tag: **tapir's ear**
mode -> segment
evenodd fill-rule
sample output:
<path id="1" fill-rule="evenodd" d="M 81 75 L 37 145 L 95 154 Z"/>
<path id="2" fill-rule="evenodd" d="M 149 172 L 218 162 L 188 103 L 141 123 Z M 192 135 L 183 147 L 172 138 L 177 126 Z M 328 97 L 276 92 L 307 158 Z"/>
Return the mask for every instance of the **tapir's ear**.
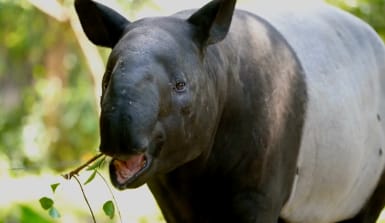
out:
<path id="1" fill-rule="evenodd" d="M 219 42 L 225 38 L 229 30 L 231 24 L 232 18 L 234 11 L 236 0 L 214 0 L 204 6 L 188 18 L 188 22 L 196 26 L 197 28 L 196 37 L 199 42 L 204 46 L 215 43 Z"/>
<path id="2" fill-rule="evenodd" d="M 93 1 L 89 0 L 75 0 L 75 8 L 79 18 L 84 31 L 90 41 L 97 45 L 106 47 L 113 48 L 118 41 L 122 35 L 125 28 L 129 23 L 127 19 L 112 9 L 108 7 Z"/>

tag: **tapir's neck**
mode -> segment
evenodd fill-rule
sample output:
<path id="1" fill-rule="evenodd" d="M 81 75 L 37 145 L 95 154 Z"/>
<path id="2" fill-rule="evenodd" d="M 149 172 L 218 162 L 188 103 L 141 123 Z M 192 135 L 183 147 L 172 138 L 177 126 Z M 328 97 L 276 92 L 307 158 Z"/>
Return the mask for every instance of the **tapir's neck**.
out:
<path id="1" fill-rule="evenodd" d="M 239 53 L 236 48 L 228 44 L 226 40 L 221 43 L 209 46 L 204 50 L 202 60 L 205 72 L 208 76 L 206 80 L 210 82 L 210 93 L 203 95 L 206 97 L 210 94 L 215 95 L 211 98 L 215 100 L 210 100 L 210 109 L 209 114 L 215 110 L 215 116 L 209 120 L 205 119 L 212 123 L 213 127 L 210 139 L 205 146 L 204 152 L 198 160 L 196 161 L 197 165 L 204 166 L 206 165 L 201 163 L 205 163 L 212 154 L 212 149 L 215 143 L 216 135 L 224 114 L 228 109 L 229 103 L 234 100 L 236 101 L 238 96 L 242 96 L 239 93 L 240 86 L 239 81 L 239 72 L 240 68 Z"/>
<path id="2" fill-rule="evenodd" d="M 281 141 L 288 135 L 283 135 L 289 132 L 294 134 L 290 140 L 298 142 L 298 136 L 300 135 L 305 114 L 306 96 L 306 89 L 303 72 L 296 56 L 284 38 L 272 27 L 256 17 L 257 22 L 244 25 L 242 19 L 235 17 L 233 23 L 233 28 L 223 42 L 207 48 L 207 59 L 211 60 L 209 69 L 214 71 L 217 83 L 218 104 L 220 111 L 214 140 L 208 156 L 207 169 L 209 171 L 228 173 L 253 167 L 253 169 L 263 168 L 265 156 L 276 147 L 273 143 Z M 246 35 L 238 35 L 246 30 L 255 30 Z"/>

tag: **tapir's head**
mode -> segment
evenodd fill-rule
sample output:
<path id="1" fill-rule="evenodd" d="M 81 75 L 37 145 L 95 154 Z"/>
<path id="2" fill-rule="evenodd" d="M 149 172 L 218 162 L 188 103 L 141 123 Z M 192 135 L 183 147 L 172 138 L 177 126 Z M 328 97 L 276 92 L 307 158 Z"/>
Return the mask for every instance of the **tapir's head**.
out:
<path id="1" fill-rule="evenodd" d="M 95 44 L 113 49 L 112 50 L 103 79 L 103 91 L 101 99 L 100 133 L 101 137 L 100 152 L 113 157 L 110 166 L 110 174 L 113 185 L 120 189 L 139 186 L 155 175 L 164 174 L 204 154 L 213 138 L 220 109 L 216 100 L 217 94 L 213 71 L 207 68 L 205 53 L 207 47 L 224 39 L 229 29 L 234 9 L 235 0 L 215 0 L 190 15 L 186 12 L 186 18 L 178 17 L 145 18 L 132 23 L 112 9 L 90 0 L 75 0 L 75 7 L 86 35 Z"/>

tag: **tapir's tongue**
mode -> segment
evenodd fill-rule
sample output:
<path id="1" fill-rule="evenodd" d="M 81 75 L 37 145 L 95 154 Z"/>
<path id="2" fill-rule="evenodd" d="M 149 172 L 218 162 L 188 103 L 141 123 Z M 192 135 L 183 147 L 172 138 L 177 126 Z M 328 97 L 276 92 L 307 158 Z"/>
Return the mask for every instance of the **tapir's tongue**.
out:
<path id="1" fill-rule="evenodd" d="M 117 180 L 119 183 L 123 184 L 137 173 L 143 168 L 145 167 L 146 163 L 146 159 L 144 154 L 138 154 L 140 155 L 136 155 L 130 156 L 130 158 L 126 160 L 113 160 L 113 164 L 115 168 L 116 172 Z"/>

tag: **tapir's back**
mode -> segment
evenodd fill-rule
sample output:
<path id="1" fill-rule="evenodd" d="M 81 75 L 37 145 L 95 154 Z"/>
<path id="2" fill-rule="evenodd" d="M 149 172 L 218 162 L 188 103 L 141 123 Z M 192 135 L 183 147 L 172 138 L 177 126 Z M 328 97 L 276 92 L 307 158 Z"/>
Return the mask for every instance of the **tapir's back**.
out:
<path id="1" fill-rule="evenodd" d="M 282 34 L 296 54 L 305 72 L 308 94 L 309 98 L 301 149 L 298 163 L 299 171 L 294 184 L 292 195 L 281 213 L 283 217 L 291 222 L 334 222 L 354 216 L 362 207 L 375 188 L 384 167 L 385 157 L 382 150 L 385 146 L 385 140 L 384 136 L 385 123 L 380 120 L 385 117 L 385 52 L 384 45 L 372 29 L 365 23 L 349 14 L 329 6 L 321 5 L 307 10 L 302 9 L 297 11 L 285 12 L 262 16 Z"/>

